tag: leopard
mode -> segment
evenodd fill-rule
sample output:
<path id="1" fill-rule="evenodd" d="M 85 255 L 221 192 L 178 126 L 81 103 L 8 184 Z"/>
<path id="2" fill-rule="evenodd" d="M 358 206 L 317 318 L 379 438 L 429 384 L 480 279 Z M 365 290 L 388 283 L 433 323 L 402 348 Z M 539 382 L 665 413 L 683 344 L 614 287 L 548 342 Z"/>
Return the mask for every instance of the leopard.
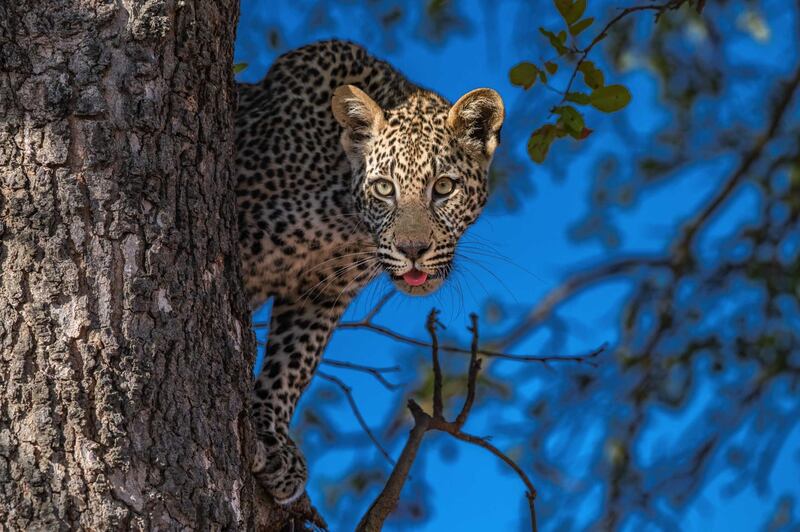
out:
<path id="1" fill-rule="evenodd" d="M 236 201 L 244 288 L 252 310 L 273 299 L 264 362 L 253 386 L 250 413 L 257 441 L 250 467 L 255 478 L 280 505 L 290 504 L 304 494 L 308 475 L 307 461 L 290 435 L 289 427 L 298 401 L 313 377 L 332 334 L 350 301 L 374 278 L 386 274 L 399 293 L 422 297 L 437 290 L 453 271 L 456 246 L 463 232 L 476 221 L 487 201 L 489 168 L 498 145 L 505 111 L 501 96 L 491 88 L 473 89 L 451 104 L 447 99 L 412 82 L 386 61 L 376 58 L 356 43 L 335 39 L 305 45 L 277 57 L 261 82 L 237 84 L 236 135 Z"/>

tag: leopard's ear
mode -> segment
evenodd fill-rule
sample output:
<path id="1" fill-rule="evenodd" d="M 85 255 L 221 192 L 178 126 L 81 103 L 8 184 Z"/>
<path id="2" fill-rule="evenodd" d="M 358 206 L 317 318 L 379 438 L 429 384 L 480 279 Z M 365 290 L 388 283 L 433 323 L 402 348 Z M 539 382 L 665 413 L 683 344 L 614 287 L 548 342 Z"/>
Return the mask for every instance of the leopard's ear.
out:
<path id="1" fill-rule="evenodd" d="M 344 85 L 337 88 L 334 92 L 331 104 L 334 117 L 344 129 L 342 140 L 343 147 L 348 154 L 358 151 L 361 146 L 383 127 L 385 120 L 383 112 L 378 104 L 363 91 L 352 85 Z"/>
<path id="2" fill-rule="evenodd" d="M 468 150 L 486 159 L 487 163 L 492 157 L 494 152 L 500 141 L 500 131 L 504 118 L 504 104 L 499 94 L 494 90 L 487 88 L 480 88 L 469 92 L 460 98 L 451 108 L 449 112 L 447 122 L 454 129 L 459 140 Z"/>

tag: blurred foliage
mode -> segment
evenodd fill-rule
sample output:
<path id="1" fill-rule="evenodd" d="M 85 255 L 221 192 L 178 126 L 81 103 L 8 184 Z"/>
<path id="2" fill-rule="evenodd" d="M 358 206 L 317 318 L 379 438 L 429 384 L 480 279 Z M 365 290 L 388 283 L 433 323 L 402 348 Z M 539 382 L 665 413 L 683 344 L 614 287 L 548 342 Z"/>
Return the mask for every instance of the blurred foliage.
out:
<path id="1" fill-rule="evenodd" d="M 303 0 L 285 7 L 303 13 L 300 27 L 282 27 L 279 19 L 258 23 L 275 54 L 347 20 L 359 20 L 364 44 L 384 56 L 411 38 L 436 46 L 483 23 L 514 37 L 520 57 L 538 58 L 506 65 L 512 83 L 526 90 L 509 110 L 493 172 L 494 208 L 513 209 L 535 190 L 527 155 L 560 179 L 577 179 L 569 170 L 578 140 L 587 153 L 590 186 L 585 217 L 572 228 L 571 238 L 603 245 L 603 258 L 564 277 L 564 283 L 535 308 L 511 308 L 496 300 L 487 301 L 484 335 L 492 345 L 510 349 L 539 330 L 551 333 L 550 350 L 563 348 L 572 324 L 558 313 L 575 298 L 597 288 L 623 282 L 627 291 L 616 323 L 618 340 L 599 367 L 559 367 L 557 377 L 538 366 L 514 366 L 513 387 L 497 362 L 487 365 L 476 410 L 510 405 L 525 418 L 521 423 L 496 415 L 489 420 L 490 433 L 505 442 L 533 477 L 539 493 L 540 526 L 544 530 L 680 528 L 682 515 L 712 485 L 731 498 L 749 488 L 767 494 L 777 457 L 800 424 L 800 71 L 798 65 L 800 2 L 760 0 L 716 0 L 697 12 L 698 2 L 683 2 L 681 9 L 633 13 L 615 23 L 579 65 L 580 58 L 608 21 L 621 14 L 616 0 L 558 0 L 543 10 L 541 2 L 516 2 L 516 17 L 498 22 L 498 11 L 509 3 L 481 1 L 482 11 L 468 14 L 460 2 L 431 0 L 418 5 L 397 0 Z M 353 449 L 348 472 L 327 481 L 322 508 L 332 522 L 354 520 L 385 480 L 389 469 L 363 433 L 341 433 L 328 418 L 329 410 L 306 408 L 296 426 L 312 462 L 337 449 Z M 655 243 L 642 251 L 625 241 L 625 216 L 653 204 L 665 189 L 687 195 L 661 227 L 653 227 Z M 433 512 L 425 493 L 431 479 L 414 474 L 393 525 L 400 530 L 410 529 Z M 428 352 L 397 347 L 404 360 L 406 392 L 424 402 L 430 392 Z M 774 507 L 765 511 L 764 530 L 798 530 L 797 491 L 773 494 Z M 389 448 L 398 453 L 410 425 L 403 399 L 395 397 L 396 409 L 376 431 Z M 627 81 L 644 77 L 652 84 L 661 116 L 637 116 L 637 86 Z M 305 404 L 342 404 L 335 390 L 323 384 Z M 599 496 L 592 523 L 577 522 L 575 509 Z M 779 43 L 783 52 L 772 56 L 739 53 L 750 47 Z M 465 357 L 444 358 L 451 375 L 463 375 Z M 464 391 L 456 377 L 445 387 L 450 402 Z M 747 214 L 731 220 L 734 203 L 752 205 Z M 541 391 L 531 399 L 515 392 L 533 384 Z M 652 430 L 665 417 L 672 419 L 669 434 Z M 441 456 L 454 457 L 452 443 L 440 442 Z"/>

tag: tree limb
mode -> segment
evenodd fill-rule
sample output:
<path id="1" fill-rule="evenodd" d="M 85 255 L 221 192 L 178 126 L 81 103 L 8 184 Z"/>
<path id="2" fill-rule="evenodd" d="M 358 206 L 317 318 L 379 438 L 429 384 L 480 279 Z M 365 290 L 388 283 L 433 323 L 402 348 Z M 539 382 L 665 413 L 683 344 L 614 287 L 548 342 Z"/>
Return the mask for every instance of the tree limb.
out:
<path id="1" fill-rule="evenodd" d="M 480 366 L 478 343 L 479 339 L 476 314 L 471 315 L 472 342 L 470 352 L 471 357 L 467 380 L 466 398 L 459 414 L 453 422 L 445 420 L 441 399 L 442 387 L 441 369 L 438 364 L 438 340 L 436 332 L 436 310 L 432 310 L 428 317 L 427 326 L 432 338 L 431 346 L 434 371 L 434 415 L 429 415 L 413 400 L 409 400 L 408 407 L 414 419 L 414 425 L 401 455 L 384 488 L 372 504 L 358 525 L 357 532 L 377 532 L 381 530 L 386 519 L 396 509 L 402 489 L 426 432 L 436 430 L 449 434 L 457 439 L 482 447 L 499 458 L 516 472 L 527 488 L 526 497 L 529 506 L 531 521 L 531 530 L 537 531 L 535 507 L 536 490 L 526 473 L 509 457 L 491 444 L 485 439 L 462 432 L 461 428 L 466 421 L 473 405 Z"/>
<path id="2" fill-rule="evenodd" d="M 431 419 L 413 400 L 409 400 L 408 407 L 414 417 L 415 423 L 396 465 L 383 489 L 361 520 L 356 528 L 356 532 L 380 532 L 387 517 L 396 509 L 402 489 L 423 439 L 428 429 Z"/>

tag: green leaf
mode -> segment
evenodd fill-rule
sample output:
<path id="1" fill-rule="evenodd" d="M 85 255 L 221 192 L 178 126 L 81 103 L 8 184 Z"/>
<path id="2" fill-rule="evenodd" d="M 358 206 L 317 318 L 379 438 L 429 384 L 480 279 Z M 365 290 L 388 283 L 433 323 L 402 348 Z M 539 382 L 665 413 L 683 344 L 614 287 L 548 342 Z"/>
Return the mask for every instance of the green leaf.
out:
<path id="1" fill-rule="evenodd" d="M 570 34 L 574 37 L 576 37 L 582 32 L 590 26 L 591 26 L 594 21 L 594 17 L 589 17 L 569 26 Z"/>
<path id="2" fill-rule="evenodd" d="M 590 129 L 585 127 L 582 130 L 578 131 L 569 130 L 569 135 L 573 138 L 577 140 L 582 140 L 588 137 L 594 131 Z"/>
<path id="3" fill-rule="evenodd" d="M 577 92 L 570 92 L 566 94 L 565 99 L 572 102 L 576 103 L 580 105 L 586 105 L 590 104 L 590 95 L 585 93 Z"/>
<path id="4" fill-rule="evenodd" d="M 248 67 L 248 63 L 238 63 L 233 65 L 233 74 L 237 74 L 243 71 Z"/>
<path id="5" fill-rule="evenodd" d="M 550 44 L 556 51 L 559 55 L 563 55 L 567 50 L 566 46 L 563 44 L 566 37 L 564 33 L 564 40 L 560 39 L 560 34 L 558 36 L 552 32 L 543 28 L 539 28 L 540 32 L 549 39 Z"/>
<path id="6" fill-rule="evenodd" d="M 580 18 L 586 10 L 587 2 L 586 0 L 577 0 L 567 11 L 564 17 L 568 25 L 571 25 L 580 19 Z"/>
<path id="7" fill-rule="evenodd" d="M 566 18 L 568 12 L 572 5 L 572 0 L 554 0 L 554 4 L 557 9 L 562 17 Z"/>
<path id="8" fill-rule="evenodd" d="M 548 61 L 546 62 L 545 63 L 545 67 L 547 71 L 550 75 L 552 75 L 556 73 L 558 69 L 558 65 L 557 64 L 553 62 Z"/>
<path id="9" fill-rule="evenodd" d="M 596 67 L 592 61 L 585 61 L 579 66 L 579 71 L 583 74 L 584 82 L 587 86 L 593 89 L 598 89 L 604 85 L 604 73 Z"/>
<path id="10" fill-rule="evenodd" d="M 556 137 L 556 126 L 547 124 L 534 131 L 528 142 L 527 149 L 530 156 L 534 162 L 541 163 L 545 160 L 547 154 L 553 141 Z"/>
<path id="11" fill-rule="evenodd" d="M 584 128 L 584 120 L 581 114 L 572 106 L 561 106 L 553 109 L 553 112 L 561 117 L 560 120 L 567 132 L 574 136 L 580 134 Z"/>
<path id="12" fill-rule="evenodd" d="M 592 92 L 590 96 L 590 104 L 601 111 L 610 113 L 617 111 L 625 107 L 631 101 L 631 95 L 628 89 L 622 85 L 608 85 L 610 86 L 601 87 Z"/>
<path id="13" fill-rule="evenodd" d="M 520 86 L 527 90 L 528 89 L 535 84 L 537 75 L 541 70 L 535 65 L 529 62 L 521 62 L 512 68 L 509 74 L 510 80 L 513 85 Z"/>
<path id="14" fill-rule="evenodd" d="M 542 83 L 547 83 L 547 77 L 544 71 L 540 69 L 538 72 L 539 77 Z"/>

